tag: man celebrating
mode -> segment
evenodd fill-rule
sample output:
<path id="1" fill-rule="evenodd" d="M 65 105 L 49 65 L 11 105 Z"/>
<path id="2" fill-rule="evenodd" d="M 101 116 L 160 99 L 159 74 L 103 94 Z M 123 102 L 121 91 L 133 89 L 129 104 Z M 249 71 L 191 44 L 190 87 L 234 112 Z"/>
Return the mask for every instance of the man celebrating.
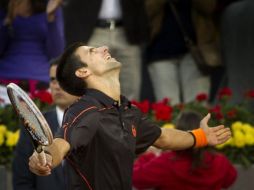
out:
<path id="1" fill-rule="evenodd" d="M 176 150 L 209 145 L 216 145 L 224 142 L 230 138 L 231 134 L 230 130 L 224 126 L 208 127 L 207 123 L 210 117 L 209 113 L 200 123 L 200 128 L 189 132 L 182 131 L 174 129 L 162 129 L 150 121 L 120 93 L 120 87 L 119 76 L 121 65 L 116 59 L 112 58 L 106 46 L 96 48 L 86 46 L 81 43 L 75 43 L 64 52 L 61 58 L 57 71 L 57 78 L 61 87 L 71 94 L 82 97 L 67 110 L 64 116 L 63 126 L 58 132 L 51 146 L 46 147 L 47 159 L 47 165 L 43 166 L 39 164 L 37 152 L 30 157 L 29 167 L 31 171 L 38 175 L 49 175 L 52 168 L 56 167 L 65 158 L 67 162 L 66 166 L 68 169 L 68 188 L 73 190 L 77 189 L 116 190 L 131 190 L 132 186 L 131 180 L 133 163 L 136 155 L 144 151 L 151 145 L 153 145 L 158 148 Z"/>
<path id="2" fill-rule="evenodd" d="M 63 170 L 62 165 L 60 165 L 56 168 L 54 170 L 50 176 L 45 177 L 37 176 L 29 171 L 28 164 L 29 156 L 32 154 L 34 149 L 30 140 L 31 140 L 28 134 L 22 126 L 18 144 L 15 150 L 14 159 L 12 164 L 13 188 L 15 190 L 46 190 L 50 189 L 59 190 L 64 190 L 65 188 Z M 55 107 L 43 114 L 48 123 L 51 129 L 53 134 L 58 130 L 59 126 L 61 126 L 64 110 L 79 98 L 69 94 L 61 89 L 56 79 L 56 73 L 57 65 L 59 60 L 54 58 L 51 62 L 49 73 L 50 79 L 49 88 L 51 92 L 53 101 L 55 105 Z"/>

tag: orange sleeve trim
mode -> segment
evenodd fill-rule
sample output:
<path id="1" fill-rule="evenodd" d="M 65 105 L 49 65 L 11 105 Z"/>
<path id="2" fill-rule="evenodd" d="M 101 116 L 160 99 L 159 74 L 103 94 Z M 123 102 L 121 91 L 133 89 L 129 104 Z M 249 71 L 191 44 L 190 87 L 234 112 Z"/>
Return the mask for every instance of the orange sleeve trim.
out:
<path id="1" fill-rule="evenodd" d="M 84 110 L 77 115 L 73 120 L 71 124 L 71 125 L 84 113 L 92 109 L 96 109 L 98 107 L 93 106 L 91 107 L 90 107 Z"/>
<path id="2" fill-rule="evenodd" d="M 88 180 L 81 172 L 78 168 L 79 167 L 76 167 L 74 163 L 68 158 L 66 158 L 68 162 L 69 160 L 70 165 L 75 169 L 86 184 L 89 189 L 89 190 L 93 190 Z"/>
<path id="3" fill-rule="evenodd" d="M 207 141 L 206 135 L 203 129 L 201 128 L 199 128 L 191 131 L 195 138 L 195 146 L 193 147 L 198 148 L 207 146 L 208 142 Z"/>
<path id="4" fill-rule="evenodd" d="M 96 109 L 98 107 L 93 106 L 91 107 L 90 107 L 80 112 L 72 121 L 70 125 L 67 126 L 69 127 L 65 127 L 64 132 L 64 139 L 67 140 L 67 131 L 70 126 L 84 113 L 92 109 Z"/>

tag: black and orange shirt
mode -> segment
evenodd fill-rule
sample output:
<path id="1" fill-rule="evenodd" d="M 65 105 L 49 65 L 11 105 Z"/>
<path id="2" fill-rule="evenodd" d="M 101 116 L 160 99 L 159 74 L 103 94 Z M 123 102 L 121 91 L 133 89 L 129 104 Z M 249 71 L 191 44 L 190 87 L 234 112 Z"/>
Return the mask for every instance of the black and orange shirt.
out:
<path id="1" fill-rule="evenodd" d="M 64 139 L 70 143 L 71 148 L 66 158 L 66 171 L 69 189 L 76 190 L 128 190 L 132 190 L 132 184 L 131 180 L 132 174 L 133 164 L 136 154 L 143 152 L 160 136 L 161 132 L 160 128 L 154 123 L 150 121 L 142 114 L 138 108 L 132 105 L 125 97 L 121 96 L 121 104 L 99 91 L 92 89 L 88 89 L 84 96 L 82 97 L 67 110 L 65 114 L 62 128 L 58 132 L 56 136 Z"/>

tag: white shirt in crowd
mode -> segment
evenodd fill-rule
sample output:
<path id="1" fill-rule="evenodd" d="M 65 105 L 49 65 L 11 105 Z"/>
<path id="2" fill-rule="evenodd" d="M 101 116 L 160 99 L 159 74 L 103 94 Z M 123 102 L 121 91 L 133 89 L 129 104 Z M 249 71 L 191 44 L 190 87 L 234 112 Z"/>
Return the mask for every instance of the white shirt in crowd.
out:
<path id="1" fill-rule="evenodd" d="M 56 107 L 57 120 L 60 127 L 62 124 L 63 116 L 64 114 L 64 110 L 63 110 L 57 106 Z"/>
<path id="2" fill-rule="evenodd" d="M 120 5 L 120 0 L 102 0 L 102 4 L 99 14 L 99 19 L 112 20 L 120 20 L 122 16 L 122 13 Z"/>

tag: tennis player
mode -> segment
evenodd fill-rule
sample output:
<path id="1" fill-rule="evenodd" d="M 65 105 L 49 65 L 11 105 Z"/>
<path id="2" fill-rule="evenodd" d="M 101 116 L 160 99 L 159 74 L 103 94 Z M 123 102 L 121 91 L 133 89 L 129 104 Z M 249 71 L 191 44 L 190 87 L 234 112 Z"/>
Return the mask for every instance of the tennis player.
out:
<path id="1" fill-rule="evenodd" d="M 38 175 L 46 176 L 50 174 L 52 169 L 58 165 L 65 159 L 65 166 L 68 171 L 67 181 L 69 190 L 132 190 L 132 184 L 131 178 L 132 174 L 133 162 L 137 154 L 144 152 L 151 144 L 158 148 L 176 150 L 191 148 L 197 148 L 207 146 L 213 146 L 224 142 L 230 138 L 231 134 L 230 130 L 222 125 L 213 127 L 208 126 L 210 114 L 204 117 L 200 123 L 200 128 L 189 132 L 182 131 L 174 129 L 162 129 L 146 117 L 121 94 L 119 78 L 121 63 L 111 56 L 109 52 L 108 47 L 104 46 L 98 48 L 86 46 L 82 43 L 75 43 L 64 51 L 57 70 L 57 79 L 60 85 L 63 89 L 71 94 L 82 97 L 79 101 L 75 103 L 65 112 L 63 124 L 55 137 L 53 144 L 46 148 L 47 162 L 47 167 L 39 164 L 37 152 L 30 157 L 29 166 L 31 171 Z"/>

